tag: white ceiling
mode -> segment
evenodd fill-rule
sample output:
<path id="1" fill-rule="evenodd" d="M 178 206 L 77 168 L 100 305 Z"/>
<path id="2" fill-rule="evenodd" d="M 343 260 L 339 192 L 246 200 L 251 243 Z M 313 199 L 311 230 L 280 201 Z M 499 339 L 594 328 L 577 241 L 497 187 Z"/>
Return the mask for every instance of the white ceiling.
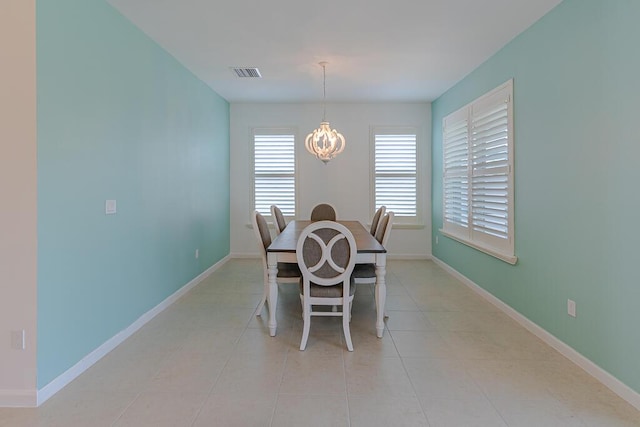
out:
<path id="1" fill-rule="evenodd" d="M 435 99 L 558 4 L 561 0 L 330 0 L 321 3 L 304 0 L 107 0 L 120 12 L 229 102 L 314 102 L 322 100 L 322 69 L 317 63 L 327 60 L 326 77 L 327 102 L 423 102 Z M 259 68 L 262 79 L 238 78 L 229 68 L 234 66 Z"/>

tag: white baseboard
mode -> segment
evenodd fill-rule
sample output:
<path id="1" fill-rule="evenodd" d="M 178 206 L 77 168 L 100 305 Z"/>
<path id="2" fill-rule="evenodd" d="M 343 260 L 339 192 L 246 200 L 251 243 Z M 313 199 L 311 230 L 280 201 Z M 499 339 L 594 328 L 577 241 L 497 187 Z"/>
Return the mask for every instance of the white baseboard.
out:
<path id="1" fill-rule="evenodd" d="M 37 400 L 37 390 L 4 390 L 0 389 L 0 408 L 7 407 L 32 407 L 36 406 Z"/>
<path id="2" fill-rule="evenodd" d="M 431 259 L 431 254 L 387 254 L 387 259 L 400 260 L 427 260 Z M 236 259 L 259 259 L 261 254 L 257 253 L 232 253 L 229 257 Z"/>
<path id="3" fill-rule="evenodd" d="M 181 297 L 229 260 L 231 256 L 227 256 L 222 259 L 186 284 L 149 311 L 145 313 L 128 327 L 115 335 L 93 351 L 87 355 L 73 366 L 39 390 L 37 392 L 36 406 L 39 406 L 89 368 L 124 341 L 132 335 L 143 326 Z"/>
<path id="4" fill-rule="evenodd" d="M 535 323 L 530 320 L 508 305 L 439 259 L 434 256 L 432 260 L 471 289 L 517 322 L 528 330 L 581 368 L 626 401 L 639 410 L 640 410 L 640 394 L 603 369 L 568 345 Z"/>
<path id="5" fill-rule="evenodd" d="M 432 256 L 428 254 L 404 254 L 388 253 L 387 255 L 387 259 L 390 260 L 429 260 L 433 257 Z"/>

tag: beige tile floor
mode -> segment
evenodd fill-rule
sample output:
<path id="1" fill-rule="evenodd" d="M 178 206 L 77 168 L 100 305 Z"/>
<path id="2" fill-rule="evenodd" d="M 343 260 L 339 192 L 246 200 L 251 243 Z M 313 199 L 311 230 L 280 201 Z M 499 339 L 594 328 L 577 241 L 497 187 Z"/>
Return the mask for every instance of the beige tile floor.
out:
<path id="1" fill-rule="evenodd" d="M 251 315 L 261 295 L 262 270 L 258 260 L 231 260 L 38 409 L 0 409 L 0 426 L 198 426 L 536 426 L 640 426 L 640 413 L 430 261 L 389 261 L 388 270 L 387 328 L 382 339 L 376 338 L 373 287 L 365 285 L 357 289 L 351 325 L 355 352 L 346 352 L 339 318 L 313 318 L 310 338 L 305 353 L 298 350 L 301 333 L 300 305 L 296 285 L 280 285 L 278 336 L 269 337 L 266 310 L 257 318 Z"/>

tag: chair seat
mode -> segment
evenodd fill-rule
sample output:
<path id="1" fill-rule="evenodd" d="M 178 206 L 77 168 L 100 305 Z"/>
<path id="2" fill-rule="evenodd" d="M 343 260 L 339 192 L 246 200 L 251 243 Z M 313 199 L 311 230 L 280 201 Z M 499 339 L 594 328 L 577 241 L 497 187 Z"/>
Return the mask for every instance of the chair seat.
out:
<path id="1" fill-rule="evenodd" d="M 277 269 L 278 267 L 277 278 L 298 278 L 302 276 L 301 272 L 297 263 L 278 263 Z"/>
<path id="2" fill-rule="evenodd" d="M 375 264 L 356 264 L 352 274 L 352 278 L 376 278 L 375 269 Z"/>
<path id="3" fill-rule="evenodd" d="M 310 283 L 310 291 L 311 297 L 327 298 L 343 298 L 343 289 L 342 285 L 324 286 Z M 356 286 L 352 278 L 351 280 L 349 290 L 350 297 L 354 295 Z M 299 285 L 300 293 L 303 294 L 303 281 L 301 280 Z"/>

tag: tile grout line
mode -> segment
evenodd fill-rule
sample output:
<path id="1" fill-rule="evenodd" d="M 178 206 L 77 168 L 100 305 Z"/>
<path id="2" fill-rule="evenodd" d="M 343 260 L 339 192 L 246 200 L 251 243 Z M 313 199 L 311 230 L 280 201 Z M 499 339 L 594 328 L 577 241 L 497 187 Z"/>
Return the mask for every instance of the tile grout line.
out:
<path id="1" fill-rule="evenodd" d="M 426 421 L 428 426 L 431 426 L 431 422 L 429 421 L 429 417 L 422 403 L 414 385 L 414 381 L 412 380 L 410 375 L 405 364 L 405 358 L 401 356 L 394 339 L 390 331 L 388 329 L 385 321 L 385 327 L 390 335 L 391 339 L 394 344 L 404 371 L 408 378 L 410 383 L 416 400 Z M 404 286 L 403 282 L 400 278 L 396 276 L 396 278 L 403 289 L 407 292 L 414 303 L 416 303 L 411 295 Z"/>
<path id="2" fill-rule="evenodd" d="M 131 407 L 132 407 L 135 402 L 139 399 L 142 393 L 143 392 L 138 392 L 133 400 L 127 405 L 126 406 L 114 420 L 111 424 L 111 427 L 112 427 L 116 426 L 118 422 L 122 419 L 122 417 L 127 410 Z"/>
<path id="3" fill-rule="evenodd" d="M 290 349 L 287 349 L 284 359 L 282 371 L 276 394 L 276 398 L 271 412 L 271 416 L 269 422 L 269 426 L 271 427 L 273 424 L 277 407 L 280 400 L 280 391 L 284 380 L 287 363 L 289 357 Z M 290 334 L 290 331 L 286 332 Z"/>
<path id="4" fill-rule="evenodd" d="M 254 308 L 245 324 L 243 328 L 242 333 L 237 336 L 233 344 L 233 348 L 230 352 L 223 366 L 220 370 L 212 384 L 207 394 L 207 396 L 204 400 L 192 422 L 191 423 L 191 427 L 193 427 L 197 421 L 204 407 L 213 394 L 213 392 L 219 380 L 225 369 L 228 365 L 234 354 L 237 348 L 241 338 L 244 335 L 252 321 L 255 314 L 255 308 Z"/>

